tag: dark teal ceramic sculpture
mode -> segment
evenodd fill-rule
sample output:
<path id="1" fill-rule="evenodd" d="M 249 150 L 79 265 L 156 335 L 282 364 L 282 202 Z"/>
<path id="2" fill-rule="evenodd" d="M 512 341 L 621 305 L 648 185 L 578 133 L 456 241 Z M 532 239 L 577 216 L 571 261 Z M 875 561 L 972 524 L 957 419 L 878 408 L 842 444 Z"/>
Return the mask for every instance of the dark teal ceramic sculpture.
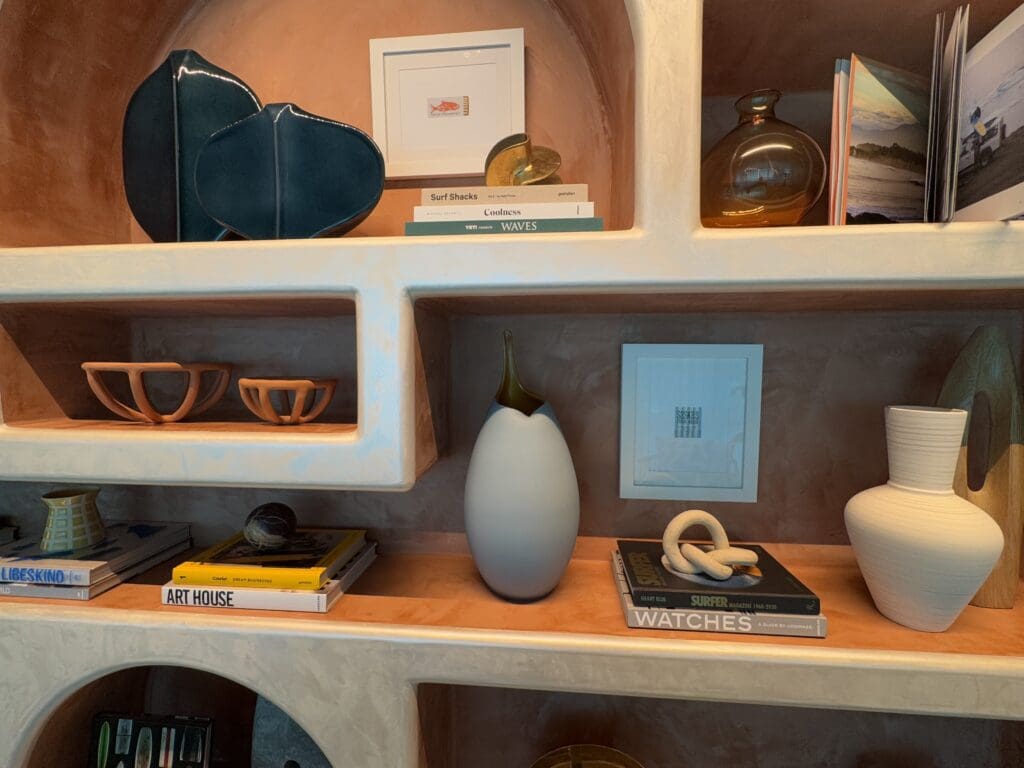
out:
<path id="1" fill-rule="evenodd" d="M 258 112 L 261 105 L 253 91 L 236 76 L 208 62 L 193 50 L 176 50 L 138 87 L 127 107 L 123 129 L 123 170 L 126 195 L 134 217 L 150 237 L 159 242 L 219 240 L 225 236 L 227 230 L 203 211 L 196 194 L 194 176 L 196 159 L 202 146 L 216 131 Z"/>
<path id="2" fill-rule="evenodd" d="M 371 137 L 355 127 L 307 113 L 295 104 L 270 104 L 256 114 L 214 134 L 200 152 L 196 169 L 196 185 L 201 203 L 208 214 L 233 232 L 251 239 L 301 238 L 344 234 L 364 219 L 380 201 L 384 182 L 384 158 Z"/>

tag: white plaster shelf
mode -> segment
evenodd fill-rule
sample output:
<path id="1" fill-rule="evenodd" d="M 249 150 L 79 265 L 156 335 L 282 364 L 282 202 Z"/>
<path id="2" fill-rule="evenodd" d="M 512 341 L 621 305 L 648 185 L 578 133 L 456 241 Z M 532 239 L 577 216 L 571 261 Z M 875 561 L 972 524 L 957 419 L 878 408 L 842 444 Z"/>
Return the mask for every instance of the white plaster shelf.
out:
<path id="1" fill-rule="evenodd" d="M 790 310 L 817 301 L 826 308 L 853 299 L 889 308 L 910 307 L 932 292 L 932 304 L 1024 306 L 1024 223 L 785 229 L 762 231 L 696 231 L 690 235 L 643 229 L 584 235 L 459 238 L 385 238 L 274 242 L 99 246 L 13 249 L 0 252 L 0 309 L 32 306 L 42 313 L 83 307 L 125 314 L 157 306 L 162 311 L 216 313 L 249 301 L 271 308 L 297 302 L 352 301 L 355 307 L 359 415 L 355 430 L 297 431 L 122 429 L 48 423 L 0 426 L 0 475 L 5 478 L 104 482 L 401 490 L 408 488 L 436 456 L 430 436 L 423 436 L 423 400 L 417 401 L 418 354 L 413 304 L 417 300 L 456 300 L 477 297 L 534 297 L 565 309 L 561 296 L 586 296 L 591 306 L 606 310 L 632 302 L 658 312 L 657 294 L 703 296 L 704 307 Z"/>
<path id="2" fill-rule="evenodd" d="M 632 229 L 595 233 L 461 237 L 358 237 L 313 241 L 109 245 L 0 249 L 0 307 L 36 302 L 49 310 L 97 303 L 110 308 L 130 303 L 223 302 L 229 300 L 288 302 L 337 298 L 355 301 L 357 320 L 358 415 L 354 433 L 312 436 L 300 433 L 196 432 L 104 430 L 0 427 L 0 478 L 401 490 L 409 488 L 435 456 L 418 396 L 417 345 L 413 301 L 475 297 L 588 296 L 592 305 L 614 310 L 624 296 L 706 295 L 705 306 L 736 306 L 746 296 L 745 309 L 787 310 L 813 303 L 838 307 L 851 296 L 876 296 L 875 303 L 891 308 L 914 305 L 922 294 L 943 293 L 932 301 L 992 302 L 1019 307 L 1024 285 L 1024 223 L 781 228 L 772 230 L 708 231 L 698 225 L 702 89 L 700 85 L 703 5 L 699 0 L 631 0 L 624 5 L 632 29 L 633 87 L 622 90 L 621 77 L 603 74 L 635 116 L 617 118 L 617 134 L 631 137 L 632 158 L 619 157 L 632 183 Z M 587 7 L 579 3 L 562 4 L 570 15 Z"/>
<path id="3" fill-rule="evenodd" d="M 848 547 L 770 544 L 768 548 L 820 595 L 830 626 L 825 640 L 626 629 L 611 574 L 612 539 L 580 539 L 572 562 L 557 592 L 536 604 L 518 605 L 497 602 L 482 584 L 468 555 L 460 552 L 383 554 L 358 584 L 325 616 L 161 607 L 158 586 L 167 570 L 141 583 L 124 584 L 86 604 L 4 598 L 0 602 L 0 638 L 18 638 L 20 669 L 32 670 L 33 694 L 13 718 L 0 722 L 0 762 L 12 766 L 34 734 L 18 729 L 45 721 L 41 715 L 65 692 L 105 671 L 137 664 L 179 664 L 218 672 L 271 696 L 316 738 L 336 765 L 413 768 L 417 753 L 415 686 L 420 683 L 443 683 L 721 701 L 1024 720 L 1024 613 L 968 607 L 950 630 L 942 634 L 919 633 L 891 623 L 875 611 Z M 77 649 L 54 665 L 47 645 L 35 641 L 56 630 Z M 329 701 L 346 727 L 333 730 L 321 715 Z M 357 696 L 339 696 L 338 685 L 363 692 Z"/>

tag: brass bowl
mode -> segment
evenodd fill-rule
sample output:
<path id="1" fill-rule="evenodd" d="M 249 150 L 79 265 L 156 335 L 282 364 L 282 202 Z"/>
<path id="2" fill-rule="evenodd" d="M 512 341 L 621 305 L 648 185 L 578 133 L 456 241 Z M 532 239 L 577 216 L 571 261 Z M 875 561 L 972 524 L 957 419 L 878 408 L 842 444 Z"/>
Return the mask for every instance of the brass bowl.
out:
<path id="1" fill-rule="evenodd" d="M 556 181 L 555 173 L 561 165 L 560 155 L 553 149 L 538 145 L 533 145 L 528 134 L 520 133 L 506 137 L 495 144 L 490 151 L 485 161 L 485 182 L 487 186 L 511 186 L 536 184 L 545 182 L 552 183 Z"/>

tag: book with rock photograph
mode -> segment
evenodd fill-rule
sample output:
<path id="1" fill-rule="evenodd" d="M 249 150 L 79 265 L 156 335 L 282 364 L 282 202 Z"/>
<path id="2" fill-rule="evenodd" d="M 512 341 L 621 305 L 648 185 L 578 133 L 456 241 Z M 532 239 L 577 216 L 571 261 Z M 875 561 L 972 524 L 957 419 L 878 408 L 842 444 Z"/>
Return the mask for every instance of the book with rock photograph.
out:
<path id="1" fill-rule="evenodd" d="M 848 93 L 846 105 L 838 104 L 834 111 L 845 125 L 844 145 L 839 148 L 844 164 L 841 171 L 836 166 L 831 170 L 836 185 L 833 223 L 848 224 L 924 221 L 925 179 L 930 99 L 930 84 L 925 78 L 854 54 L 849 61 L 849 87 L 837 89 Z M 837 65 L 840 78 L 847 67 Z"/>

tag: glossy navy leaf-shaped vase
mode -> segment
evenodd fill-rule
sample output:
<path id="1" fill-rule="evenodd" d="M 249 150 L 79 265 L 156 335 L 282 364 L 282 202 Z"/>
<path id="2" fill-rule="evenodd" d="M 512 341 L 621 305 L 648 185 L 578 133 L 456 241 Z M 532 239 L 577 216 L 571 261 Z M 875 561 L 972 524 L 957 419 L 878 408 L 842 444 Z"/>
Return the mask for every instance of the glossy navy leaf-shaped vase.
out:
<path id="1" fill-rule="evenodd" d="M 156 242 L 219 240 L 225 236 L 227 229 L 202 210 L 195 191 L 194 178 L 196 160 L 202 146 L 218 130 L 258 112 L 261 105 L 253 90 L 234 75 L 212 64 L 193 50 L 176 50 L 137 88 L 128 105 L 123 124 L 123 172 L 126 196 L 133 215 L 148 235 Z"/>
<path id="2" fill-rule="evenodd" d="M 311 114 L 287 103 L 267 105 L 262 111 L 213 135 L 201 150 L 196 169 L 196 183 L 201 203 L 210 216 L 238 234 L 251 239 L 301 238 L 343 234 L 358 225 L 374 208 L 382 195 L 384 180 L 384 158 L 372 138 L 358 128 Z"/>

